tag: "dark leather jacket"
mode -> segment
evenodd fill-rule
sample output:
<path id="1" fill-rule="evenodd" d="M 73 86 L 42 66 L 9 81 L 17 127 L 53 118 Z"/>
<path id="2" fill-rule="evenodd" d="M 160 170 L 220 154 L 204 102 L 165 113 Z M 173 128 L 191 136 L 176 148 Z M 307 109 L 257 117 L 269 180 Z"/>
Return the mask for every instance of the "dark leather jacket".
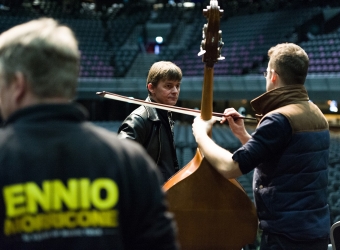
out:
<path id="1" fill-rule="evenodd" d="M 154 108 L 143 106 L 141 106 L 133 111 L 122 123 L 118 130 L 118 135 L 120 139 L 126 138 L 131 139 L 141 144 L 156 163 L 162 173 L 165 182 L 178 171 L 179 167 L 174 144 L 174 140 L 169 126 L 161 121 L 160 117 L 158 112 L 162 112 L 164 110 L 157 110 Z M 145 101 L 151 102 L 149 97 Z"/>

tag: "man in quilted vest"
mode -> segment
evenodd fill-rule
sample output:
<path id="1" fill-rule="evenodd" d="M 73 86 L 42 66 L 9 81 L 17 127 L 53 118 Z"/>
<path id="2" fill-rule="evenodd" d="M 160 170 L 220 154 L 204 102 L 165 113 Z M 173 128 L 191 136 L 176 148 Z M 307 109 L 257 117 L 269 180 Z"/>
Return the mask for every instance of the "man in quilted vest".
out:
<path id="1" fill-rule="evenodd" d="M 283 43 L 269 49 L 268 53 L 269 61 L 267 69 L 264 73 L 266 81 L 266 92 L 250 102 L 260 120 L 253 135 L 247 133 L 242 119 L 237 119 L 240 114 L 233 108 L 226 109 L 221 123 L 228 121 L 231 130 L 244 146 L 236 150 L 233 154 L 217 145 L 206 133 L 213 127 L 214 120 L 204 121 L 200 118 L 196 118 L 193 124 L 193 132 L 200 149 L 211 164 L 227 179 L 235 178 L 254 170 L 253 183 L 253 190 L 259 221 L 259 226 L 262 231 L 261 250 L 272 249 L 327 249 L 329 236 L 330 222 L 329 208 L 327 203 L 328 159 L 330 139 L 328 122 L 318 107 L 310 101 L 304 83 L 308 72 L 309 58 L 305 51 L 297 45 L 290 43 Z"/>

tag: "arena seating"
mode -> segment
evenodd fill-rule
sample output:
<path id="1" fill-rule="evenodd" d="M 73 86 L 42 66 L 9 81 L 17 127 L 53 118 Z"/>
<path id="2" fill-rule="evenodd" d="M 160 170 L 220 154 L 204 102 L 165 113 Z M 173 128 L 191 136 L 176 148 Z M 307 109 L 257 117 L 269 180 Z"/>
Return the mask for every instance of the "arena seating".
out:
<path id="1" fill-rule="evenodd" d="M 340 72 L 340 29 L 336 30 L 338 31 L 327 34 L 318 35 L 312 38 L 311 40 L 301 43 L 300 46 L 305 49 L 310 58 L 310 62 L 309 73 L 333 73 Z"/>
<path id="2" fill-rule="evenodd" d="M 294 32 L 294 28 L 300 23 L 304 22 L 320 12 L 320 8 L 308 8 L 296 10 L 289 10 L 274 12 L 261 13 L 250 15 L 234 16 L 222 21 L 220 27 L 224 44 L 221 55 L 225 57 L 225 60 L 219 61 L 215 66 L 215 75 L 242 75 L 252 73 L 263 73 L 263 61 L 267 61 L 267 52 L 270 47 L 278 43 L 290 40 L 287 36 L 291 36 Z M 185 75 L 203 75 L 203 66 L 201 57 L 196 56 L 200 48 L 192 48 L 174 60 L 183 70 Z"/>
<path id="3" fill-rule="evenodd" d="M 198 41 L 202 38 L 202 25 L 207 22 L 199 8 L 187 9 L 176 6 L 169 6 L 153 10 L 150 6 L 140 5 L 133 5 L 119 6 L 115 14 L 107 15 L 95 13 L 84 15 L 73 16 L 69 14 L 62 15 L 60 9 L 55 10 L 49 4 L 43 13 L 28 9 L 14 13 L 2 11 L 0 17 L 0 31 L 3 31 L 14 25 L 36 17 L 48 15 L 55 16 L 62 22 L 73 28 L 79 40 L 82 57 L 80 76 L 86 78 L 101 78 L 124 77 L 138 55 L 141 51 L 138 44 L 138 39 L 143 36 L 142 26 L 148 22 L 161 23 L 172 23 L 172 29 L 159 55 L 159 60 L 172 60 L 181 67 L 185 76 L 192 76 L 203 75 L 203 67 L 202 58 L 196 55 L 200 50 Z M 222 18 L 220 27 L 224 44 L 221 55 L 226 58 L 215 65 L 215 75 L 234 75 L 257 74 L 262 73 L 266 67 L 268 48 L 280 42 L 292 41 L 297 42 L 295 37 L 297 30 L 301 25 L 322 12 L 321 7 L 312 7 L 251 14 L 253 15 L 238 15 Z M 340 49 L 340 30 L 334 32 L 310 37 L 309 41 L 304 41 L 300 44 L 310 56 L 311 60 L 310 73 L 340 73 L 339 53 Z"/>
<path id="4" fill-rule="evenodd" d="M 68 18 L 61 21 L 69 26 L 74 30 L 77 37 L 79 41 L 79 46 L 81 54 L 81 64 L 80 77 L 95 77 L 99 78 L 104 77 L 113 77 L 113 68 L 110 64 L 110 60 L 112 55 L 112 51 L 110 55 L 109 44 L 104 40 L 105 34 L 105 30 L 103 29 L 101 20 L 97 19 L 72 19 Z"/>

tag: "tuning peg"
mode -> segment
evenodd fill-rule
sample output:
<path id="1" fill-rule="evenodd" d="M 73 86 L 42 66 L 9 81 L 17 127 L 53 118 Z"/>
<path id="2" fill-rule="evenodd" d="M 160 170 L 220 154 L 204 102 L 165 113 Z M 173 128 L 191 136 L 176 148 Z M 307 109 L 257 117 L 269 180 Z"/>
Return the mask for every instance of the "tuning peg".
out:
<path id="1" fill-rule="evenodd" d="M 198 54 L 198 56 L 201 56 L 206 53 L 206 51 L 201 49 L 201 50 Z"/>
<path id="2" fill-rule="evenodd" d="M 220 51 L 221 50 L 224 44 L 224 42 L 222 40 L 222 32 L 223 31 L 219 30 L 219 39 L 218 46 L 220 47 Z"/>
<path id="3" fill-rule="evenodd" d="M 209 13 L 208 9 L 203 9 L 203 16 L 207 18 L 208 18 L 208 13 L 209 15 L 208 11 Z"/>
<path id="4" fill-rule="evenodd" d="M 222 56 L 221 55 L 221 51 L 224 44 L 223 40 L 222 42 L 222 38 L 221 36 L 222 32 L 221 31 L 219 32 L 220 38 L 218 44 L 218 53 L 219 57 L 218 60 L 223 60 L 226 58 Z"/>
<path id="5" fill-rule="evenodd" d="M 202 27 L 203 37 L 205 39 L 207 31 L 208 26 L 206 25 L 208 24 L 204 24 L 203 29 Z"/>
<path id="6" fill-rule="evenodd" d="M 203 40 L 201 41 L 200 52 L 199 51 L 198 56 L 200 56 L 206 53 L 205 46 L 205 40 Z"/>
<path id="7" fill-rule="evenodd" d="M 205 40 L 202 40 L 201 43 L 201 47 L 200 45 L 201 49 L 205 50 Z"/>
<path id="8" fill-rule="evenodd" d="M 223 60 L 226 58 L 222 56 L 221 55 L 221 48 L 222 47 L 218 48 L 218 56 L 217 60 Z"/>

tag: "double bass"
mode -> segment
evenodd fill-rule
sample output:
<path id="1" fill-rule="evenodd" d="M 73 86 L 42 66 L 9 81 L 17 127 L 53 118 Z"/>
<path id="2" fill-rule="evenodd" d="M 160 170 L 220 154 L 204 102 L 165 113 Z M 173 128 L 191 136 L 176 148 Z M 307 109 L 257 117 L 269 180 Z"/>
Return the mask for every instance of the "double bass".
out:
<path id="1" fill-rule="evenodd" d="M 233 179 L 227 180 L 213 168 L 197 148 L 195 155 L 191 161 L 181 169 L 164 184 L 163 188 L 166 193 L 170 211 L 174 214 L 178 229 L 178 239 L 182 250 L 205 250 L 224 249 L 229 250 L 234 249 L 239 250 L 245 245 L 253 243 L 256 238 L 258 223 L 255 206 L 237 180 Z M 201 106 L 201 111 L 194 110 L 155 103 L 147 103 L 141 100 L 125 97 L 104 91 L 95 93 L 106 98 L 158 108 L 195 116 L 200 112 L 202 119 L 207 120 L 212 118 L 219 119 L 223 114 L 212 112 L 214 64 L 221 58 L 222 38 L 222 33 L 219 29 L 221 16 L 224 12 L 219 8 L 217 0 L 210 0 L 210 6 L 202 11 L 208 22 L 203 27 L 203 38 L 199 55 L 203 55 L 202 60 L 205 64 Z M 237 118 L 247 119 L 245 116 Z"/>
<path id="2" fill-rule="evenodd" d="M 226 179 L 214 169 L 201 153 L 198 148 L 195 155 L 191 161 L 167 181 L 162 187 L 166 193 L 170 211 L 174 214 L 178 229 L 178 239 L 182 249 L 187 250 L 238 249 L 242 249 L 245 245 L 253 243 L 256 238 L 258 223 L 255 206 L 237 180 L 233 179 Z M 223 45 L 222 38 L 222 33 L 219 29 L 220 25 L 220 18 L 224 11 L 219 9 L 217 0 L 210 0 L 210 6 L 203 10 L 203 15 L 207 18 L 208 22 L 203 26 L 203 38 L 199 55 L 203 55 L 202 60 L 205 63 L 204 68 L 204 79 L 202 91 L 201 110 L 201 117 L 204 121 L 212 118 L 213 88 L 214 64 L 221 58 L 221 49 Z"/>

